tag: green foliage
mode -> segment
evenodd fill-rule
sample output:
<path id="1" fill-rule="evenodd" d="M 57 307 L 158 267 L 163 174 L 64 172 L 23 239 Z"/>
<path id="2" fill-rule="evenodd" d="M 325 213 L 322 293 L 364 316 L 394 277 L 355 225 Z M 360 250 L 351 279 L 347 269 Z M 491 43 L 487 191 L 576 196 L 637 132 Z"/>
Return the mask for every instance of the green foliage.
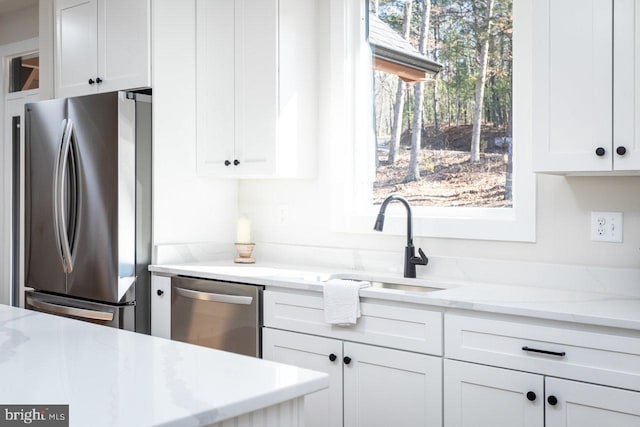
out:
<path id="1" fill-rule="evenodd" d="M 437 118 L 434 112 L 434 82 L 429 82 L 424 85 L 425 94 L 424 127 L 434 126 L 436 119 L 441 126 L 452 126 L 470 124 L 473 118 L 473 109 L 475 101 L 475 86 L 479 65 L 479 43 L 482 30 L 487 28 L 486 12 L 487 0 L 431 0 L 431 10 L 429 22 L 429 36 L 427 46 L 427 57 L 442 64 L 443 68 L 437 77 L 438 85 L 435 95 L 435 103 L 437 107 Z M 512 38 L 512 0 L 495 0 L 489 44 L 489 58 L 484 100 L 484 121 L 508 130 L 511 126 L 512 58 L 513 51 Z M 379 0 L 379 17 L 401 34 L 403 23 L 404 0 Z M 413 2 L 410 42 L 417 47 L 421 13 L 425 0 L 406 0 Z M 412 112 L 413 89 L 408 90 L 403 116 L 404 129 L 407 129 L 407 118 Z"/>

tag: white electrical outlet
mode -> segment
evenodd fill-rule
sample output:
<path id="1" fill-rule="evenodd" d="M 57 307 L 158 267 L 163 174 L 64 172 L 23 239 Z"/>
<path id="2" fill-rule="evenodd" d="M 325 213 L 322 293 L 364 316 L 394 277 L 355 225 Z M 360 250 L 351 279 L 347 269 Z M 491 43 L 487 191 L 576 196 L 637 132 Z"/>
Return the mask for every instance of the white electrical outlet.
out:
<path id="1" fill-rule="evenodd" d="M 622 243 L 623 239 L 623 212 L 591 212 L 591 241 L 616 242 Z"/>
<path id="2" fill-rule="evenodd" d="M 281 225 L 285 225 L 288 224 L 289 220 L 289 205 L 279 205 L 278 208 L 279 216 L 279 220 Z"/>

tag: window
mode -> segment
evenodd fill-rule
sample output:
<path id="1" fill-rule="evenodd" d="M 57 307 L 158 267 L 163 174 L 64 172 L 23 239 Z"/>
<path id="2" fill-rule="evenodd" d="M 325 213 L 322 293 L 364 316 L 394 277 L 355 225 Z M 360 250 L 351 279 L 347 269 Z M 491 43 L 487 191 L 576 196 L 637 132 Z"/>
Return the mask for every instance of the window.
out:
<path id="1" fill-rule="evenodd" d="M 512 0 L 369 0 L 369 25 L 368 38 L 373 54 L 374 82 L 374 122 L 376 137 L 376 178 L 373 184 L 373 203 L 379 203 L 390 194 L 401 193 L 415 206 L 512 207 L 511 177 L 512 153 L 511 146 Z"/>
<path id="2" fill-rule="evenodd" d="M 10 93 L 35 89 L 39 88 L 39 54 L 37 53 L 15 57 L 10 59 L 10 78 L 9 91 Z"/>
<path id="3" fill-rule="evenodd" d="M 343 185 L 335 202 L 340 207 L 334 217 L 334 229 L 350 232 L 370 232 L 380 201 L 393 192 L 406 196 L 414 207 L 414 234 L 418 236 L 492 240 L 535 241 L 535 177 L 531 168 L 531 101 L 532 83 L 530 50 L 532 41 L 531 0 L 431 0 L 427 29 L 418 24 L 425 13 L 425 0 L 411 0 L 412 12 L 407 14 L 414 22 L 405 39 L 401 29 L 406 10 L 404 0 L 359 0 L 331 1 L 333 29 L 340 28 L 335 22 L 344 22 L 344 32 L 332 34 L 332 118 L 337 130 L 333 132 L 336 146 L 334 158 L 343 157 L 343 168 L 332 178 Z M 411 46 L 386 58 L 371 31 L 379 31 L 380 22 Z M 391 205 L 387 212 L 386 233 L 405 233 L 404 211 Z M 421 143 L 415 159 L 417 180 L 409 180 L 412 139 Z M 472 146 L 476 98 L 481 99 L 479 135 Z M 393 120 L 397 95 L 402 94 L 405 105 L 394 129 Z M 393 131 L 400 135 L 395 164 L 389 161 Z M 477 97 L 477 76 L 486 58 L 483 92 Z M 412 138 L 415 116 L 422 117 L 421 138 Z M 422 86 L 422 113 L 415 114 L 416 89 Z M 420 43 L 420 33 L 427 34 L 424 44 Z M 398 92 L 399 79 L 407 81 Z"/>

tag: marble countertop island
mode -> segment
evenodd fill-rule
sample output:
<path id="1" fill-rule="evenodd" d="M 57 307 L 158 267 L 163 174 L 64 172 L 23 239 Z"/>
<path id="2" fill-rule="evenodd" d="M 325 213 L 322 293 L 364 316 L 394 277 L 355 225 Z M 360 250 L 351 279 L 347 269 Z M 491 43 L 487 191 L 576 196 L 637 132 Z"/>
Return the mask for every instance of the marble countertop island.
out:
<path id="1" fill-rule="evenodd" d="M 0 304 L 0 404 L 37 405 L 69 404 L 69 426 L 200 426 L 215 423 L 291 400 L 328 387 L 328 378 L 326 374 L 230 353 L 12 307 Z"/>

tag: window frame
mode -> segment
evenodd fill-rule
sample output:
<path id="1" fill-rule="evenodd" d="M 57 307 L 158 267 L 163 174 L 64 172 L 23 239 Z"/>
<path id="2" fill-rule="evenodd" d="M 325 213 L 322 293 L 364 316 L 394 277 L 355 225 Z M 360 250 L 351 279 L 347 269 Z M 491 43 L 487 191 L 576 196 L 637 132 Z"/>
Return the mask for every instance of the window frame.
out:
<path id="1" fill-rule="evenodd" d="M 336 161 L 331 173 L 332 189 L 332 229 L 339 232 L 356 233 L 373 233 L 373 224 L 380 206 L 372 205 L 372 184 L 375 177 L 373 137 L 371 79 L 365 77 L 371 68 L 370 50 L 365 37 L 367 14 L 366 0 L 330 0 L 330 88 L 331 158 Z M 413 207 L 414 236 L 423 237 L 536 242 L 536 177 L 532 169 L 532 118 L 531 114 L 532 94 L 532 0 L 513 0 L 513 140 L 517 141 L 513 147 L 513 208 L 435 207 Z M 386 211 L 385 234 L 405 235 L 406 230 L 406 215 L 404 207 L 392 203 Z"/>

